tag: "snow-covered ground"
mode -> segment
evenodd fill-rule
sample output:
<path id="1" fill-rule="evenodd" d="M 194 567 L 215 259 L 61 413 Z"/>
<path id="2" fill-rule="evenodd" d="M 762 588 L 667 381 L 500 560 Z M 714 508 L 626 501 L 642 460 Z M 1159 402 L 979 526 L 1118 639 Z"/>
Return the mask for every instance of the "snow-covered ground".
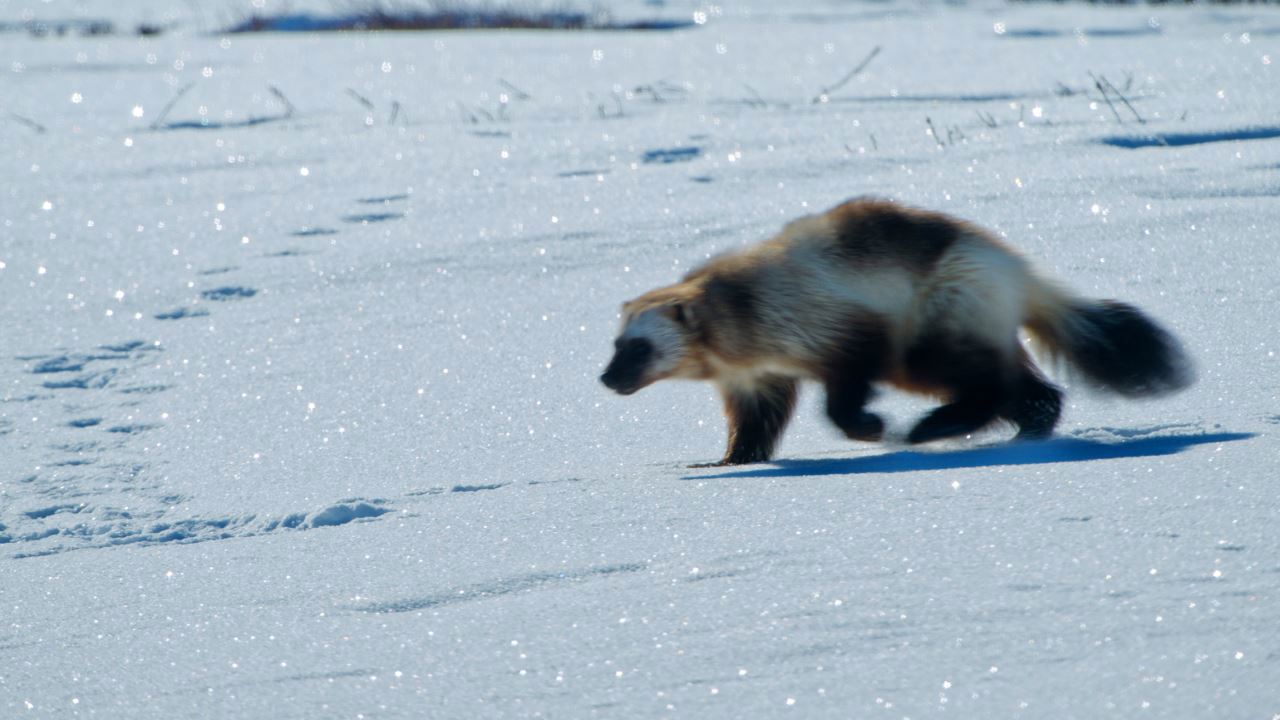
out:
<path id="1" fill-rule="evenodd" d="M 217 36 L 249 3 L 0 1 L 0 338 L 0 716 L 144 718 L 811 717 L 1270 718 L 1280 713 L 1280 331 L 1280 117 L 1277 113 L 1280 14 L 1250 7 L 1126 8 L 800 2 L 619 4 L 619 16 L 694 17 L 706 23 L 677 32 Z M 998 230 L 1046 271 L 1088 295 L 1123 298 L 1151 312 L 1182 337 L 1198 361 L 1200 383 L 1169 400 L 1130 403 L 1072 388 L 1057 440 L 1009 447 L 1001 430 L 920 450 L 845 441 L 824 419 L 811 387 L 773 465 L 689 470 L 721 455 L 724 425 L 711 387 L 670 382 L 621 399 L 598 384 L 623 300 L 676 278 L 708 255 L 765 237 L 789 219 L 868 192 L 955 213 Z M 72 18 L 173 23 L 160 37 L 30 37 L 22 22 Z M 877 402 L 899 435 L 928 404 L 888 392 Z M 813 102 L 879 45 L 883 49 L 857 78 Z M 1112 82 L 1114 113 L 1089 75 Z"/>

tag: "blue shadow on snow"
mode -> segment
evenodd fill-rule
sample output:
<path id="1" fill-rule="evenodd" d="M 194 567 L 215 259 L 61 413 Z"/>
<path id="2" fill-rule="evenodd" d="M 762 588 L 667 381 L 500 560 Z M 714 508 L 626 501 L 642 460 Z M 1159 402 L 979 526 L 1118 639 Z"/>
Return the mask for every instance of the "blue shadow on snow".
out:
<path id="1" fill-rule="evenodd" d="M 795 477 L 871 473 L 891 473 L 983 467 L 1030 465 L 1172 455 L 1197 445 L 1228 442 L 1254 438 L 1254 433 L 1215 433 L 1211 434 L 1147 437 L 1119 442 L 1103 442 L 1073 438 L 1060 438 L 1039 442 L 1027 442 L 980 448 L 939 452 L 898 451 L 878 455 L 850 458 L 776 461 L 769 466 L 708 475 L 687 475 L 683 479 L 694 480 L 746 478 Z"/>

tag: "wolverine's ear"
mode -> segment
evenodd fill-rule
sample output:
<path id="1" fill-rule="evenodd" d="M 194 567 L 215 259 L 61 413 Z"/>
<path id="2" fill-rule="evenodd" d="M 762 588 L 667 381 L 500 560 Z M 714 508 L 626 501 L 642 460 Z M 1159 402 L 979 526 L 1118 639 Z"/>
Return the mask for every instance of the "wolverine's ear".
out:
<path id="1" fill-rule="evenodd" d="M 678 302 L 668 307 L 670 315 L 679 325 L 688 326 L 692 323 L 692 317 L 688 307 L 685 303 Z"/>
<path id="2" fill-rule="evenodd" d="M 687 324 L 687 312 L 684 303 L 677 303 L 672 306 L 672 316 L 676 321 L 682 325 Z"/>
<path id="3" fill-rule="evenodd" d="M 673 304 L 669 309 L 670 315 L 680 327 L 687 332 L 696 333 L 700 332 L 699 324 L 700 316 L 696 302 L 692 302 L 686 301 Z"/>

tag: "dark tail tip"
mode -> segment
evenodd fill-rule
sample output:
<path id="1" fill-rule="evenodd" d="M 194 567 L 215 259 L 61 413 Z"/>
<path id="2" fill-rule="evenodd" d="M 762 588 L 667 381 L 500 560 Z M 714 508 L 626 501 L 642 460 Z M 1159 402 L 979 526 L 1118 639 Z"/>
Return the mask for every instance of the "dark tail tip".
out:
<path id="1" fill-rule="evenodd" d="M 1158 396 L 1172 393 L 1187 387 L 1195 381 L 1195 374 L 1191 361 L 1176 338 L 1137 308 L 1121 302 L 1107 300 L 1076 307 L 1076 315 L 1080 325 L 1069 340 L 1068 355 L 1075 365 L 1096 385 L 1103 389 L 1129 397 Z"/>

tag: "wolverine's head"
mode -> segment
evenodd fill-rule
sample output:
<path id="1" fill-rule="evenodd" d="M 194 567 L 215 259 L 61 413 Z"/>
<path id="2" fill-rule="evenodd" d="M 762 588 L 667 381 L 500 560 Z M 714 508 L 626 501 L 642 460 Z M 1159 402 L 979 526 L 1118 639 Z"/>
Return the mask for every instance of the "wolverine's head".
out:
<path id="1" fill-rule="evenodd" d="M 600 379 L 605 386 L 623 395 L 629 395 L 659 380 L 678 377 L 689 378 L 698 377 L 701 364 L 698 357 L 694 319 L 686 292 L 676 287 L 651 292 L 623 305 L 622 329 L 615 342 L 615 354 Z"/>

